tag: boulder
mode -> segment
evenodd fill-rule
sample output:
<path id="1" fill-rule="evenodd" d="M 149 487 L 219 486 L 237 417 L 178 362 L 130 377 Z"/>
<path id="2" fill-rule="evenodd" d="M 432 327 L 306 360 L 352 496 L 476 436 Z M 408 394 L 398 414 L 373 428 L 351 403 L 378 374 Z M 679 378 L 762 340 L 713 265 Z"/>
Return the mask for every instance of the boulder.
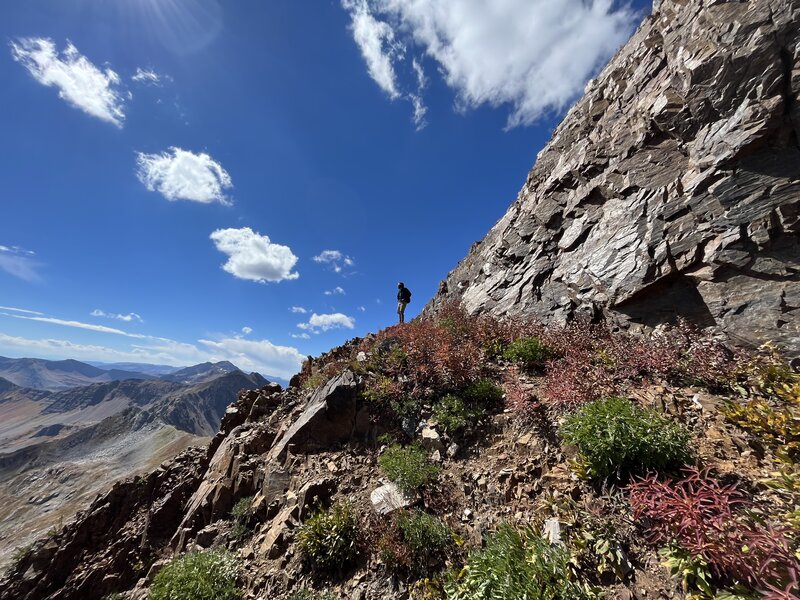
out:
<path id="1" fill-rule="evenodd" d="M 304 410 L 291 426 L 272 448 L 269 455 L 269 459 L 280 459 L 290 447 L 294 452 L 328 448 L 339 443 L 346 442 L 356 437 L 367 437 L 370 427 L 367 409 L 361 405 L 356 378 L 352 370 L 347 370 L 333 378 L 323 386 L 314 391 Z"/>
<path id="2" fill-rule="evenodd" d="M 389 482 L 377 488 L 371 493 L 370 498 L 374 509 L 378 514 L 383 515 L 389 514 L 396 510 L 410 506 L 415 502 L 414 498 L 404 493 L 398 488 L 396 484 Z"/>

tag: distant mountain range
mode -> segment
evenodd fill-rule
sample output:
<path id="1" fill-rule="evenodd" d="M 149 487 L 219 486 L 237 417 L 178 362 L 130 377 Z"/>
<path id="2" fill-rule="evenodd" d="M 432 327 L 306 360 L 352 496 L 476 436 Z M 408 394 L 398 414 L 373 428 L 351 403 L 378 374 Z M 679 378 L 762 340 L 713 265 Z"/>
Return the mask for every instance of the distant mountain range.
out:
<path id="1" fill-rule="evenodd" d="M 200 383 L 237 370 L 236 366 L 228 361 L 208 362 L 184 368 L 142 363 L 97 363 L 91 364 L 73 360 L 54 361 L 35 358 L 12 358 L 0 357 L 0 377 L 20 387 L 40 390 L 59 391 L 99 383 L 126 380 L 149 380 L 158 379 L 182 383 Z"/>
<path id="2" fill-rule="evenodd" d="M 70 518 L 78 508 L 117 479 L 152 468 L 190 445 L 202 444 L 217 432 L 224 412 L 240 390 L 263 387 L 269 382 L 258 373 L 245 374 L 230 362 L 205 363 L 183 368 L 130 363 L 93 365 L 73 360 L 53 361 L 31 358 L 13 359 L 0 357 L 0 530 L 0 563 L 7 559 L 12 548 L 35 533 L 40 533 L 64 518 Z"/>

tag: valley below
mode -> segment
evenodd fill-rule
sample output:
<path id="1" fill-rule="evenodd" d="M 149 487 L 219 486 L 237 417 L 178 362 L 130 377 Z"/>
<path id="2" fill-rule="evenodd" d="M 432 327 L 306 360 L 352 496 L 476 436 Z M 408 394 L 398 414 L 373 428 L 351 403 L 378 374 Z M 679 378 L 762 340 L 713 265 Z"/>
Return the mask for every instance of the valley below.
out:
<path id="1" fill-rule="evenodd" d="M 0 374 L 20 383 L 41 385 L 42 389 L 22 386 L 0 377 L 0 569 L 5 569 L 17 553 L 47 531 L 57 529 L 116 481 L 150 471 L 191 446 L 205 446 L 216 431 L 227 406 L 241 389 L 265 384 L 266 380 L 256 373 L 247 375 L 228 362 L 203 364 L 153 375 L 113 368 L 102 369 L 74 361 L 53 361 L 0 358 Z"/>

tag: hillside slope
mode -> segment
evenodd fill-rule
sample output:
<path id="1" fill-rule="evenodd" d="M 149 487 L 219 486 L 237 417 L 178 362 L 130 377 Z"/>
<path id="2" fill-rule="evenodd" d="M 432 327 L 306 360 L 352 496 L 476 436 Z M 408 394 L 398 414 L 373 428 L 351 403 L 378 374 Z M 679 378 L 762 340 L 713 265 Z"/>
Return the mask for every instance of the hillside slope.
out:
<path id="1" fill-rule="evenodd" d="M 588 84 L 584 97 L 571 109 L 539 155 L 516 200 L 501 219 L 448 276 L 428 311 L 451 299 L 459 299 L 471 311 L 532 316 L 554 323 L 580 313 L 653 326 L 683 316 L 704 325 L 717 325 L 741 344 L 774 341 L 793 354 L 800 354 L 800 110 L 799 2 L 793 1 L 707 2 L 656 1 L 653 13 L 596 79 Z"/>

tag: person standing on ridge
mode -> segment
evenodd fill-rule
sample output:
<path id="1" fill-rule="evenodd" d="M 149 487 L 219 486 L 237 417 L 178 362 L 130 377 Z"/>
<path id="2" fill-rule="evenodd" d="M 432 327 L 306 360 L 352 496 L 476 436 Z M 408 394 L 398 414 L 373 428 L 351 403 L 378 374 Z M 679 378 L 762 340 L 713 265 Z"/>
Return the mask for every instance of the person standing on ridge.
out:
<path id="1" fill-rule="evenodd" d="M 404 313 L 406 306 L 411 300 L 411 293 L 409 289 L 404 286 L 403 282 L 399 282 L 397 287 L 398 287 L 397 299 L 398 303 L 397 307 L 397 311 L 399 318 L 399 323 L 402 324 L 404 323 Z"/>

